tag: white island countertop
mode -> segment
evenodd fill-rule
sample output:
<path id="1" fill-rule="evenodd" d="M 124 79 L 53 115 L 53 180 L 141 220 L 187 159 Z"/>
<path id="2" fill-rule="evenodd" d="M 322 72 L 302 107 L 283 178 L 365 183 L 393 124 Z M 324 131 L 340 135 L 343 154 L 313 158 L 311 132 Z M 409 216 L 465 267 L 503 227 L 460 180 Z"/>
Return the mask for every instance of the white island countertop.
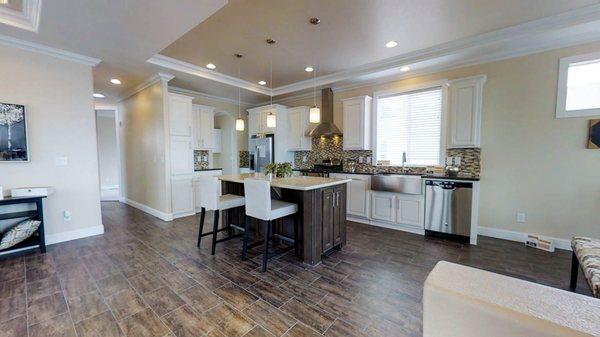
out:
<path id="1" fill-rule="evenodd" d="M 301 176 L 292 176 L 294 177 L 282 178 L 274 178 L 270 179 L 272 187 L 287 189 L 306 191 L 348 183 L 352 179 L 329 178 L 323 177 Z M 225 175 L 218 176 L 219 180 L 230 182 L 239 183 L 243 183 L 244 179 L 248 178 L 268 180 L 267 176 L 259 173 L 251 173 L 247 174 Z"/>

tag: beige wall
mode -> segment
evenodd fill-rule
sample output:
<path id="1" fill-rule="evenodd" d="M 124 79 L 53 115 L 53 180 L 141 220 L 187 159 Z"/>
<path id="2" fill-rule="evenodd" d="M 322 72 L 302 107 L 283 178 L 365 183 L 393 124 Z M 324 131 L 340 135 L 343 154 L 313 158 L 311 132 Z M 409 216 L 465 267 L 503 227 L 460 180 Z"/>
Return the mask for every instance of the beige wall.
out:
<path id="1" fill-rule="evenodd" d="M 341 99 L 362 95 L 372 95 L 378 91 L 404 88 L 423 83 L 444 79 L 454 79 L 486 73 L 488 79 L 484 88 L 482 126 L 482 172 L 479 219 L 480 226 L 520 232 L 543 234 L 554 237 L 568 239 L 573 235 L 587 235 L 600 238 L 600 151 L 585 149 L 588 118 L 555 119 L 556 96 L 559 58 L 585 53 L 600 51 L 600 43 L 595 43 L 449 71 L 383 84 L 364 87 L 334 94 L 334 121 L 339 127 L 343 127 Z M 312 105 L 312 98 L 284 103 L 288 106 Z M 525 224 L 516 223 L 516 211 L 527 213 L 527 220 Z"/>
<path id="2" fill-rule="evenodd" d="M 100 183 L 101 187 L 109 187 L 119 185 L 119 172 L 117 144 L 116 129 L 115 119 L 113 110 L 108 112 L 114 116 L 97 115 L 97 127 L 98 149 L 99 172 L 100 176 Z"/>
<path id="3" fill-rule="evenodd" d="M 160 212 L 171 214 L 170 190 L 168 163 L 170 163 L 166 149 L 167 143 L 165 125 L 166 100 L 165 95 L 167 91 L 166 85 L 161 81 L 148 87 L 123 101 L 119 105 L 119 117 L 122 122 L 120 133 L 122 155 L 123 177 L 123 194 L 125 198 L 149 207 Z"/>
<path id="4" fill-rule="evenodd" d="M 30 162 L 14 164 L 0 163 L 0 184 L 6 191 L 16 187 L 35 186 L 53 186 L 56 192 L 45 201 L 45 211 L 47 242 L 54 242 L 103 232 L 100 211 L 100 199 L 95 117 L 92 94 L 93 90 L 91 67 L 61 60 L 57 58 L 3 46 L 0 47 L 0 101 L 25 105 L 28 124 Z M 67 166 L 55 166 L 55 157 L 68 157 Z M 66 209 L 73 215 L 70 221 L 63 221 L 63 213 Z"/>

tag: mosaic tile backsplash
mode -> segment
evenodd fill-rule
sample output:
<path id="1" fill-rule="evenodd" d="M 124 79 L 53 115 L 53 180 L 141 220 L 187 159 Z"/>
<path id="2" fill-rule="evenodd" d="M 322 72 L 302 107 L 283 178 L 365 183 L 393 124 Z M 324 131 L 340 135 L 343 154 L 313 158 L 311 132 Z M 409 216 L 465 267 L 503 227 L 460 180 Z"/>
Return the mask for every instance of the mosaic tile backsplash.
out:
<path id="1" fill-rule="evenodd" d="M 378 167 L 367 163 L 367 157 L 372 157 L 372 151 L 344 151 L 342 145 L 342 137 L 335 137 L 331 139 L 321 138 L 314 138 L 312 141 L 312 151 L 295 151 L 294 162 L 295 169 L 311 169 L 313 165 L 325 158 L 329 158 L 342 159 L 344 163 L 344 170 L 349 170 L 348 165 L 349 161 L 355 161 L 355 172 L 360 173 L 373 173 L 377 172 L 392 173 L 400 173 L 402 168 L 398 166 L 382 166 Z M 479 177 L 480 173 L 481 159 L 481 149 L 477 148 L 470 148 L 466 149 L 448 149 L 446 155 L 456 157 L 461 157 L 460 171 L 464 174 Z M 405 170 L 411 173 L 425 173 L 427 167 L 410 167 Z M 366 163 L 359 163 L 359 157 L 363 157 Z M 306 157 L 306 161 L 302 160 Z"/>
<path id="2" fill-rule="evenodd" d="M 239 151 L 239 167 L 244 168 L 248 168 L 250 167 L 249 160 L 249 152 L 247 151 Z"/>
<path id="3" fill-rule="evenodd" d="M 205 169 L 209 169 L 209 165 L 208 156 L 209 152 L 204 150 L 194 150 L 194 166 L 195 170 Z"/>

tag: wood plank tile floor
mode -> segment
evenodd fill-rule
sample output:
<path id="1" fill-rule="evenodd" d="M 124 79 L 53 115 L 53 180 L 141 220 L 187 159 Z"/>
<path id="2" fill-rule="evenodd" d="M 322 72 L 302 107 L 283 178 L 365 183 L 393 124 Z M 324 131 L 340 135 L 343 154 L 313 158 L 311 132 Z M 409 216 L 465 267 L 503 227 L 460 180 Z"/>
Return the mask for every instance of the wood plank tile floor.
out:
<path id="1" fill-rule="evenodd" d="M 210 256 L 210 239 L 203 240 L 202 249 L 195 248 L 199 216 L 178 219 L 168 224 L 120 203 L 103 203 L 102 211 L 106 234 L 50 246 L 47 254 L 0 260 L 0 336 L 142 336 L 146 337 L 233 336 L 421 336 L 422 286 L 427 275 L 438 260 L 451 261 L 563 289 L 568 289 L 570 252 L 547 253 L 516 243 L 482 237 L 477 247 L 354 223 L 348 223 L 348 245 L 325 259 L 321 265 L 309 269 L 289 254 L 272 260 L 266 273 L 259 272 L 260 255 L 252 255 L 252 260 L 240 261 L 241 241 L 234 240 L 218 245 L 216 256 Z M 589 295 L 589 290 L 580 276 L 579 291 Z M 207 214 L 209 224 L 213 215 Z"/>

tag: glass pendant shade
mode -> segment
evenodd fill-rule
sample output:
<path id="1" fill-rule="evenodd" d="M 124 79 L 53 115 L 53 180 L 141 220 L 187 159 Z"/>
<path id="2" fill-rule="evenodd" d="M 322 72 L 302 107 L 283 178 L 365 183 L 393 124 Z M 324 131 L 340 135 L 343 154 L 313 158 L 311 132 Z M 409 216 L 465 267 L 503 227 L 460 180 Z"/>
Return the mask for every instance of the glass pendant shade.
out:
<path id="1" fill-rule="evenodd" d="M 320 123 L 320 108 L 316 106 L 313 106 L 309 111 L 309 119 L 310 123 L 315 123 L 313 124 Z"/>
<path id="2" fill-rule="evenodd" d="M 266 123 L 268 128 L 275 128 L 276 126 L 276 115 L 269 113 L 267 116 Z"/>
<path id="3" fill-rule="evenodd" d="M 244 131 L 245 127 L 245 124 L 243 119 L 239 118 L 237 120 L 236 118 L 235 128 L 236 126 L 236 131 Z"/>

